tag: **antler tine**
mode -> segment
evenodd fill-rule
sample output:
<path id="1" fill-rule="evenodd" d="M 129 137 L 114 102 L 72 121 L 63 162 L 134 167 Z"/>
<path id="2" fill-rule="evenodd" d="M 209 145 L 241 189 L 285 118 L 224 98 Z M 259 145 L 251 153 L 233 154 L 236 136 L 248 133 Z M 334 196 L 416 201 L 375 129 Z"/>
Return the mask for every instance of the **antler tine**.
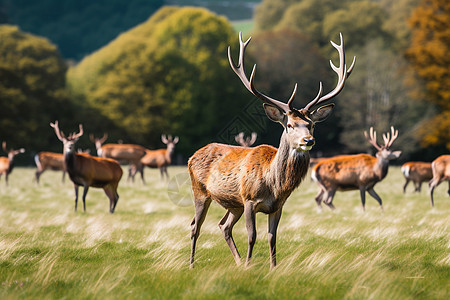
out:
<path id="1" fill-rule="evenodd" d="M 382 148 L 377 144 L 376 137 L 376 131 L 373 130 L 373 127 L 370 127 L 370 137 L 368 136 L 367 131 L 364 131 L 364 134 L 369 143 L 375 147 L 376 149 L 380 151 Z"/>
<path id="2" fill-rule="evenodd" d="M 338 95 L 342 90 L 344 86 L 346 80 L 350 75 L 352 71 L 356 61 L 356 55 L 353 59 L 351 66 L 347 69 L 345 60 L 345 56 L 344 43 L 342 33 L 340 33 L 340 45 L 338 45 L 332 41 L 330 41 L 333 47 L 336 48 L 339 54 L 339 60 L 340 62 L 339 67 L 336 67 L 330 59 L 330 65 L 333 70 L 338 76 L 338 81 L 336 87 L 332 91 L 325 95 L 321 97 L 322 91 L 322 83 L 320 83 L 319 93 L 316 98 L 306 105 L 304 109 L 309 111 L 311 107 L 322 102 L 332 98 Z"/>
<path id="3" fill-rule="evenodd" d="M 102 145 L 106 140 L 108 138 L 108 134 L 106 133 L 104 133 L 103 137 L 100 139 L 99 140 L 99 141 Z"/>
<path id="4" fill-rule="evenodd" d="M 256 69 L 256 63 L 254 66 L 251 73 L 250 80 L 247 77 L 245 73 L 244 62 L 244 56 L 245 50 L 247 46 L 251 39 L 251 36 L 247 41 L 243 42 L 242 38 L 242 34 L 240 31 L 239 35 L 239 39 L 240 49 L 239 54 L 238 65 L 236 66 L 233 61 L 231 57 L 231 49 L 229 45 L 228 50 L 228 57 L 230 65 L 233 70 L 238 76 L 241 80 L 244 85 L 252 94 L 261 99 L 265 103 L 274 105 L 286 113 L 293 110 L 292 104 L 297 90 L 297 84 L 287 104 L 280 101 L 274 99 L 263 94 L 256 89 L 253 82 Z"/>
<path id="5" fill-rule="evenodd" d="M 250 145 L 253 145 L 256 141 L 257 137 L 257 133 L 253 132 L 252 132 L 251 136 Z"/>
<path id="6" fill-rule="evenodd" d="M 390 147 L 398 136 L 398 130 L 395 130 L 393 126 L 391 126 L 391 132 L 392 138 L 389 140 L 387 148 L 388 147 Z"/>
<path id="7" fill-rule="evenodd" d="M 72 135 L 72 139 L 77 139 L 81 137 L 84 133 L 82 124 L 79 124 L 79 133 L 75 134 L 74 132 Z"/>
<path id="8" fill-rule="evenodd" d="M 9 152 L 6 147 L 6 141 L 3 141 L 2 143 L 2 147 L 4 151 L 4 152 L 8 153 Z"/>
<path id="9" fill-rule="evenodd" d="M 64 141 L 66 139 L 64 133 L 59 129 L 58 120 L 56 120 L 55 123 L 50 123 L 50 126 L 53 127 L 55 132 L 57 136 L 60 141 Z"/>
<path id="10" fill-rule="evenodd" d="M 161 139 L 164 144 L 168 144 L 168 141 L 165 134 L 162 134 L 161 137 Z"/>

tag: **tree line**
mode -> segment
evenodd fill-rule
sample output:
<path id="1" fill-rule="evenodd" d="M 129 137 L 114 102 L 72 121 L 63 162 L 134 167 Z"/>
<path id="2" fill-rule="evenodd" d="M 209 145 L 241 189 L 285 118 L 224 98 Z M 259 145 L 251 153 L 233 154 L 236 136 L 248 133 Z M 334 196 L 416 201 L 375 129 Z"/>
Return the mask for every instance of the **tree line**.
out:
<path id="1" fill-rule="evenodd" d="M 259 143 L 277 144 L 280 129 L 266 120 L 260 103 L 243 88 L 229 67 L 226 50 L 231 45 L 232 55 L 237 56 L 237 34 L 227 19 L 200 8 L 163 7 L 145 21 L 118 36 L 105 46 L 86 56 L 78 64 L 67 66 L 57 46 L 47 39 L 26 33 L 16 26 L 0 25 L 0 138 L 15 146 L 29 149 L 61 151 L 48 124 L 58 118 L 62 130 L 75 130 L 78 123 L 83 123 L 85 131 L 99 135 L 108 132 L 112 142 L 138 143 L 150 148 L 162 147 L 159 135 L 166 133 L 181 136 L 177 151 L 187 157 L 200 147 L 212 141 L 233 143 L 235 134 L 241 131 L 259 133 Z M 287 99 L 297 81 L 300 88 L 296 101 L 299 106 L 314 98 L 321 80 L 325 90 L 334 88 L 336 78 L 326 60 L 338 60 L 329 39 L 338 42 L 340 31 L 345 36 L 347 56 L 357 55 L 357 64 L 344 90 L 335 101 L 337 105 L 334 116 L 316 131 L 317 142 L 315 155 L 330 155 L 346 152 L 368 151 L 362 132 L 372 126 L 382 132 L 392 125 L 400 130 L 397 146 L 403 151 L 402 160 L 416 158 L 431 160 L 449 147 L 449 131 L 448 120 L 448 93 L 444 92 L 449 68 L 438 71 L 441 76 L 433 76 L 433 66 L 449 59 L 444 57 L 432 61 L 447 46 L 444 33 L 439 47 L 426 47 L 426 51 L 434 51 L 425 63 L 421 57 L 427 34 L 419 33 L 429 27 L 419 9 L 427 10 L 426 19 L 430 22 L 444 22 L 449 19 L 448 5 L 440 0 L 404 0 L 393 3 L 389 1 L 264 0 L 255 12 L 255 29 L 248 55 L 248 66 L 257 62 L 258 70 L 255 82 L 261 91 L 278 99 Z M 80 140 L 80 147 L 94 147 L 88 140 Z M 429 123 L 436 122 L 432 131 L 426 129 Z M 445 33 L 445 26 L 434 26 Z M 439 13 L 432 13 L 435 7 Z"/>

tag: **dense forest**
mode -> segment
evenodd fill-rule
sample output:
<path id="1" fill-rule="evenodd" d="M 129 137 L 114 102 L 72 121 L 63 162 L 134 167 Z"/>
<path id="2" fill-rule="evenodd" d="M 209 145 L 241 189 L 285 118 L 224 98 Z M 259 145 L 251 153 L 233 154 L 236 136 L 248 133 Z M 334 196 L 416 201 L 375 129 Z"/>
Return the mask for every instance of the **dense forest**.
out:
<path id="1" fill-rule="evenodd" d="M 0 139 L 8 141 L 10 146 L 29 148 L 28 157 L 40 150 L 58 150 L 59 146 L 49 127 L 49 122 L 59 119 L 63 131 L 75 130 L 78 123 L 83 123 L 86 132 L 98 135 L 108 132 L 111 140 L 138 143 L 150 148 L 162 147 L 160 133 L 170 133 L 180 136 L 177 153 L 187 157 L 204 144 L 213 141 L 233 143 L 233 135 L 241 131 L 259 133 L 258 142 L 277 145 L 282 128 L 265 117 L 260 102 L 249 94 L 229 67 L 226 53 L 228 44 L 237 57 L 237 35 L 229 19 L 202 8 L 165 6 L 166 1 L 55 1 L 0 0 L 0 72 Z M 296 82 L 300 88 L 294 106 L 301 107 L 315 96 L 322 81 L 325 93 L 334 88 L 336 78 L 327 61 L 337 62 L 337 54 L 330 41 L 339 42 L 339 33 L 343 32 L 347 57 L 357 56 L 356 66 L 343 91 L 335 100 L 336 108 L 332 117 L 316 129 L 317 144 L 313 156 L 372 151 L 362 133 L 373 125 L 381 134 L 393 125 L 401 132 L 393 147 L 404 152 L 400 160 L 430 160 L 450 149 L 450 84 L 449 39 L 450 5 L 444 0 L 363 1 L 359 0 L 264 0 L 254 9 L 254 28 L 246 59 L 248 66 L 258 63 L 255 85 L 265 93 L 281 100 L 288 98 Z M 85 136 L 80 142 L 81 148 L 93 148 Z"/>

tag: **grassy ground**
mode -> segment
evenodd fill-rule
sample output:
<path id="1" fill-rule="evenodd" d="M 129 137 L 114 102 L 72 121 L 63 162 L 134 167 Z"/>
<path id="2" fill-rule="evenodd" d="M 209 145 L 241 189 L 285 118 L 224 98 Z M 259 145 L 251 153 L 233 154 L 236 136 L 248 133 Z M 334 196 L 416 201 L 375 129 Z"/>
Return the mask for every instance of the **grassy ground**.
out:
<path id="1" fill-rule="evenodd" d="M 225 211 L 216 205 L 211 206 L 199 239 L 195 268 L 189 271 L 188 264 L 190 245 L 190 222 L 193 215 L 193 206 L 186 206 L 186 201 L 178 202 L 177 190 L 160 181 L 158 171 L 146 169 L 147 185 L 122 181 L 119 190 L 120 198 L 115 215 L 108 214 L 108 201 L 102 190 L 92 189 L 88 193 L 87 212 L 73 213 L 73 190 L 70 182 L 60 183 L 61 174 L 50 171 L 42 175 L 40 187 L 32 182 L 34 168 L 16 168 L 10 177 L 10 185 L 6 187 L 3 179 L 0 186 L 0 299 L 51 299 L 56 298 L 79 299 L 216 299 L 220 298 L 271 299 L 305 298 L 340 299 L 449 299 L 450 258 L 449 219 L 450 202 L 446 194 L 447 184 L 440 185 L 435 191 L 435 208 L 431 209 L 426 186 L 420 194 L 402 194 L 403 179 L 399 169 L 391 167 L 388 177 L 375 188 L 385 202 L 383 214 L 375 201 L 368 196 L 366 213 L 362 213 L 358 192 L 337 193 L 334 202 L 337 208 L 334 213 L 327 208 L 319 212 L 314 201 L 317 187 L 307 178 L 300 188 L 293 193 L 285 206 L 278 233 L 278 268 L 269 272 L 266 215 L 259 214 L 257 219 L 258 237 L 251 267 L 236 266 L 217 225 Z M 245 255 L 247 248 L 245 223 L 241 220 L 235 225 L 235 238 L 239 251 Z M 181 184 L 186 177 L 186 167 L 170 167 L 168 172 Z M 181 195 L 188 195 L 185 190 L 180 190 Z"/>

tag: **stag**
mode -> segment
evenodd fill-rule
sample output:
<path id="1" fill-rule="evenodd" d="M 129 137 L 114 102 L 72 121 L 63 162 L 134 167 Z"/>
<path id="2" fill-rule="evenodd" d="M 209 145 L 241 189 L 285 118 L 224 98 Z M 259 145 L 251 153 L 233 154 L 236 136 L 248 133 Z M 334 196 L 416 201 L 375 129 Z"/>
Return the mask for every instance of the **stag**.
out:
<path id="1" fill-rule="evenodd" d="M 136 166 L 130 166 L 129 177 L 130 175 L 134 182 L 134 176 L 138 171 L 141 175 L 142 180 L 145 184 L 144 175 L 144 167 L 146 166 L 150 168 L 159 168 L 161 175 L 161 179 L 164 179 L 164 174 L 166 177 L 166 179 L 169 179 L 169 175 L 167 170 L 167 166 L 171 164 L 173 154 L 175 149 L 175 145 L 178 143 L 179 139 L 177 136 L 173 140 L 171 135 L 167 136 L 163 135 L 161 137 L 162 142 L 167 145 L 166 149 L 150 150 L 146 149 L 146 153 L 144 157 L 142 157 L 140 161 L 140 165 L 136 168 Z"/>
<path id="2" fill-rule="evenodd" d="M 141 168 L 140 161 L 142 157 L 146 154 L 146 149 L 140 145 L 130 144 L 103 144 L 109 136 L 105 133 L 102 138 L 95 138 L 91 133 L 90 140 L 96 145 L 97 155 L 100 157 L 113 159 L 121 163 L 130 164 L 129 178 L 131 174 L 131 170 L 138 170 Z M 142 179 L 145 184 L 143 177 Z"/>
<path id="3" fill-rule="evenodd" d="M 14 167 L 14 157 L 20 153 L 24 153 L 26 149 L 22 148 L 21 148 L 17 150 L 11 149 L 7 149 L 6 146 L 6 142 L 4 141 L 3 140 L 2 145 L 3 151 L 7 153 L 7 157 L 0 157 L 0 179 L 3 174 L 5 174 L 5 181 L 7 186 L 8 184 L 8 177 L 11 173 Z"/>
<path id="4" fill-rule="evenodd" d="M 344 191 L 353 190 L 359 190 L 363 209 L 365 211 L 365 192 L 367 191 L 379 204 L 382 209 L 382 201 L 378 194 L 374 191 L 374 185 L 384 179 L 388 172 L 389 161 L 398 158 L 402 151 L 392 151 L 390 148 L 398 135 L 398 131 L 391 127 L 391 134 L 383 134 L 384 146 L 378 146 L 376 139 L 376 132 L 370 127 L 370 138 L 365 130 L 364 134 L 367 140 L 372 145 L 378 150 L 376 157 L 366 154 L 346 155 L 342 155 L 319 162 L 313 169 L 311 175 L 312 179 L 318 183 L 320 190 L 315 199 L 318 206 L 321 208 L 322 201 L 332 209 L 336 209 L 332 203 L 336 190 Z"/>
<path id="5" fill-rule="evenodd" d="M 434 201 L 433 197 L 434 189 L 443 181 L 447 181 L 449 184 L 448 194 L 450 197 L 450 155 L 441 155 L 432 162 L 432 169 L 433 177 L 429 183 L 430 194 L 431 200 L 431 206 L 434 207 Z"/>
<path id="6" fill-rule="evenodd" d="M 257 133 L 253 132 L 252 131 L 251 137 L 244 138 L 244 134 L 245 133 L 241 132 L 239 134 L 235 136 L 235 141 L 240 145 L 244 147 L 249 147 L 253 145 L 256 141 L 257 137 Z"/>
<path id="7" fill-rule="evenodd" d="M 39 185 L 39 180 L 42 173 L 48 169 L 55 171 L 63 171 L 62 180 L 63 183 L 65 179 L 65 174 L 66 172 L 64 164 L 64 155 L 60 153 L 47 152 L 43 151 L 35 155 L 34 159 L 37 169 L 35 173 L 35 179 Z"/>
<path id="8" fill-rule="evenodd" d="M 228 56 L 231 67 L 248 90 L 262 101 L 265 112 L 269 119 L 282 125 L 284 129 L 278 149 L 268 145 L 261 145 L 251 148 L 214 143 L 209 144 L 195 152 L 188 162 L 188 166 L 194 197 L 195 215 L 192 221 L 190 267 L 193 267 L 197 239 L 212 199 L 227 210 L 219 225 L 236 263 L 241 264 L 240 256 L 232 236 L 233 227 L 243 213 L 248 234 L 248 246 L 246 265 L 250 263 L 256 238 L 255 214 L 259 212 L 268 214 L 269 227 L 268 234 L 271 268 L 276 267 L 276 233 L 284 204 L 294 189 L 298 187 L 307 172 L 309 163 L 309 151 L 315 144 L 313 133 L 315 123 L 325 120 L 332 111 L 334 104 L 325 105 L 313 110 L 316 105 L 334 97 L 341 91 L 354 66 L 355 59 L 348 70 L 345 62 L 344 47 L 342 36 L 340 45 L 331 42 L 339 53 L 340 66 L 336 68 L 330 60 L 331 66 L 338 76 L 338 83 L 332 91 L 322 97 L 322 84 L 320 84 L 318 96 L 301 109 L 294 108 L 293 102 L 297 89 L 297 84 L 287 104 L 264 95 L 255 88 L 253 82 L 256 68 L 255 64 L 249 80 L 246 76 L 244 66 L 244 51 L 250 40 L 243 42 L 241 33 L 239 35 L 240 50 L 238 66 L 232 62 L 230 46 L 228 49 Z"/>
<path id="9" fill-rule="evenodd" d="M 421 186 L 423 182 L 427 182 L 431 180 L 433 176 L 432 172 L 431 163 L 425 162 L 407 162 L 402 165 L 401 170 L 406 180 L 405 184 L 403 188 L 403 193 L 406 193 L 406 189 L 410 181 L 414 182 L 413 183 L 415 188 L 415 192 L 421 192 Z"/>
<path id="10" fill-rule="evenodd" d="M 73 133 L 67 137 L 64 134 L 59 128 L 57 120 L 49 125 L 54 128 L 55 133 L 58 138 L 63 144 L 64 164 L 71 180 L 74 184 L 75 192 L 75 212 L 77 211 L 78 193 L 79 186 L 83 186 L 83 208 L 86 213 L 86 205 L 85 200 L 89 187 L 102 188 L 110 201 L 110 213 L 114 213 L 119 197 L 117 192 L 117 188 L 123 172 L 121 167 L 118 162 L 112 159 L 95 157 L 85 153 L 75 153 L 75 145 L 78 140 L 83 134 L 83 128 L 81 124 L 79 126 L 79 133 Z"/>

